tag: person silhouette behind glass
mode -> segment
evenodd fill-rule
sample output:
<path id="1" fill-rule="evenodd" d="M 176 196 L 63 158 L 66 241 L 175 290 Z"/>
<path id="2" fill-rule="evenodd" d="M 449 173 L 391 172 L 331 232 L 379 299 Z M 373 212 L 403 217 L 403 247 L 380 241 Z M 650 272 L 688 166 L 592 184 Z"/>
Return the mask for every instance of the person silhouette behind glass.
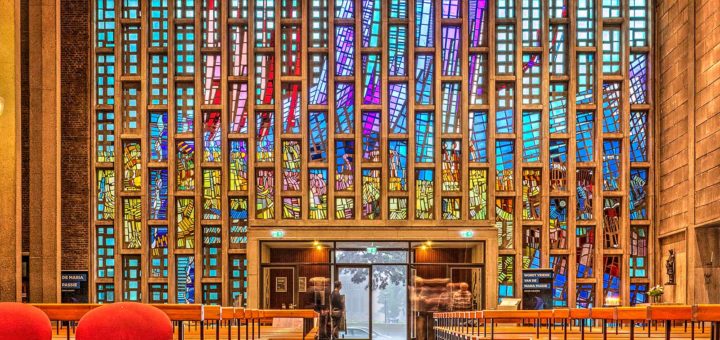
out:
<path id="1" fill-rule="evenodd" d="M 339 281 L 335 281 L 334 285 L 334 289 L 331 295 L 330 302 L 331 310 L 332 332 L 333 339 L 339 339 L 339 334 L 340 324 L 345 312 L 345 301 L 344 296 L 339 293 L 342 288 L 342 283 Z"/>

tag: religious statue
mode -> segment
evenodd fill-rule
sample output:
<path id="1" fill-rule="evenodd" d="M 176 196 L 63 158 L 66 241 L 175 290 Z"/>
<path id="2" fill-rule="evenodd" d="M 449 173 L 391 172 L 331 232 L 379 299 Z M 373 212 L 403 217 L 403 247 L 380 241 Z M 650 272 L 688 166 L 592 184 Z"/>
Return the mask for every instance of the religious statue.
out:
<path id="1" fill-rule="evenodd" d="M 668 277 L 668 281 L 665 285 L 675 285 L 675 254 L 673 249 L 670 249 L 669 252 L 670 253 L 669 257 L 666 262 L 666 269 Z"/>

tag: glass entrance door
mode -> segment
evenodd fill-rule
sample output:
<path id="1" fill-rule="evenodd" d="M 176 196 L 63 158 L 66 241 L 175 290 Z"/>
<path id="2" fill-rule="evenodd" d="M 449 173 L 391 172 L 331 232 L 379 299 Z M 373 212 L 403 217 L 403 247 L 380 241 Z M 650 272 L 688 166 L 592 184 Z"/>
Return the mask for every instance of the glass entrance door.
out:
<path id="1" fill-rule="evenodd" d="M 407 273 L 408 269 L 407 265 L 372 265 L 373 277 L 372 302 L 372 326 L 373 339 L 407 339 L 408 323 L 408 300 L 407 283 L 408 277 Z"/>
<path id="2" fill-rule="evenodd" d="M 367 265 L 359 265 L 347 266 L 344 265 L 336 267 L 336 279 L 342 283 L 341 295 L 343 295 L 345 300 L 345 324 L 340 325 L 339 337 L 342 339 L 372 339 L 371 316 L 368 312 L 371 308 L 370 294 L 372 285 L 371 266 Z"/>

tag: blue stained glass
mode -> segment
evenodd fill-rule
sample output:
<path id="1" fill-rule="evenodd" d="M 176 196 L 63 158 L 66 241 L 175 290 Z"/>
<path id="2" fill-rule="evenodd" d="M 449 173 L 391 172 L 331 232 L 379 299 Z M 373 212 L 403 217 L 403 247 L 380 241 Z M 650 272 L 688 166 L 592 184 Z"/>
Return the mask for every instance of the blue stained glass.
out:
<path id="1" fill-rule="evenodd" d="M 423 163 L 431 163 L 434 159 L 434 116 L 433 112 L 417 112 L 415 116 L 416 132 L 415 130 L 416 142 L 416 162 Z"/>
<path id="2" fill-rule="evenodd" d="M 136 19 L 140 17 L 141 7 L 140 0 L 123 0 L 122 10 L 123 14 L 122 18 L 129 19 Z"/>
<path id="3" fill-rule="evenodd" d="M 390 7 L 389 14 L 390 18 L 407 18 L 407 0 L 390 0 Z"/>
<path id="4" fill-rule="evenodd" d="M 540 135 L 541 123 L 540 125 L 541 112 L 523 112 L 523 161 L 529 163 L 536 162 L 540 162 Z"/>
<path id="5" fill-rule="evenodd" d="M 194 26 L 190 25 L 177 25 L 175 29 L 175 72 L 179 75 L 189 75 L 194 73 L 195 65 L 195 54 L 194 41 L 195 37 L 194 32 Z"/>
<path id="6" fill-rule="evenodd" d="M 630 169 L 629 192 L 629 200 L 630 220 L 643 220 L 647 219 L 647 210 L 648 200 L 647 196 L 648 176 L 648 169 Z"/>
<path id="7" fill-rule="evenodd" d="M 355 155 L 355 140 L 337 140 L 335 146 L 336 155 L 335 159 L 336 173 L 335 179 L 336 183 L 336 190 L 341 191 L 350 191 L 354 189 Z"/>
<path id="8" fill-rule="evenodd" d="M 487 27 L 488 23 L 487 10 L 487 0 L 469 0 L 469 23 L 470 47 L 477 47 L 487 45 Z"/>
<path id="9" fill-rule="evenodd" d="M 163 220 L 167 219 L 168 189 L 168 169 L 150 169 L 150 187 L 149 194 L 150 198 L 149 207 L 150 211 L 149 218 L 155 220 Z"/>
<path id="10" fill-rule="evenodd" d="M 577 3 L 577 43 L 579 47 L 585 47 L 594 46 L 595 42 L 595 15 L 594 0 L 578 0 Z"/>
<path id="11" fill-rule="evenodd" d="M 514 85 L 510 83 L 505 84 L 498 84 L 496 92 L 497 93 L 496 104 L 496 129 L 497 133 L 513 133 L 514 129 Z"/>
<path id="12" fill-rule="evenodd" d="M 168 156 L 168 121 L 167 112 L 150 112 L 150 140 L 151 148 L 150 161 L 166 161 Z"/>
<path id="13" fill-rule="evenodd" d="M 442 75 L 447 76 L 459 76 L 460 74 L 461 29 L 459 26 L 442 26 L 442 47 L 441 51 L 442 55 Z"/>
<path id="14" fill-rule="evenodd" d="M 487 100 L 487 79 L 488 75 L 487 60 L 487 55 L 483 54 L 471 54 L 469 57 L 469 71 L 470 75 L 469 88 L 469 104 L 480 105 L 485 104 Z"/>
<path id="15" fill-rule="evenodd" d="M 407 191 L 407 152 L 408 144 L 406 140 L 391 140 L 389 143 L 389 154 L 388 158 L 389 166 L 389 178 L 388 191 Z"/>
<path id="16" fill-rule="evenodd" d="M 335 40 L 336 44 L 335 49 L 335 72 L 336 76 L 351 76 L 354 72 L 354 55 L 355 51 L 354 40 L 354 27 L 350 26 L 339 26 L 335 28 Z"/>
<path id="17" fill-rule="evenodd" d="M 603 84 L 603 133 L 610 133 L 621 132 L 620 94 L 621 88 L 620 83 L 614 82 Z"/>
<path id="18" fill-rule="evenodd" d="M 328 58 L 326 54 L 313 54 L 310 58 L 310 71 L 311 77 L 309 87 L 309 92 L 308 105 L 327 105 L 328 97 Z"/>
<path id="19" fill-rule="evenodd" d="M 630 16 L 629 26 L 630 46 L 635 47 L 642 47 L 647 46 L 648 19 L 647 0 L 629 0 L 629 18 Z"/>
<path id="20" fill-rule="evenodd" d="M 378 111 L 362 111 L 362 122 L 363 160 L 373 162 L 380 162 L 380 138 L 381 113 Z"/>
<path id="21" fill-rule="evenodd" d="M 550 85 L 549 118 L 550 118 L 549 129 L 549 133 L 567 133 L 567 83 L 553 83 Z"/>
<path id="22" fill-rule="evenodd" d="M 647 94 L 648 58 L 647 54 L 631 54 L 629 67 L 630 87 L 630 104 L 640 104 L 647 103 Z"/>
<path id="23" fill-rule="evenodd" d="M 191 84 L 185 85 L 179 83 L 176 89 L 176 95 L 175 99 L 176 105 L 176 133 L 180 134 L 193 132 L 194 123 L 195 91 Z"/>
<path id="24" fill-rule="evenodd" d="M 522 104 L 541 104 L 541 68 L 542 66 L 540 54 L 523 54 L 522 58 L 523 64 L 523 73 L 522 80 L 523 84 L 522 91 Z"/>
<path id="25" fill-rule="evenodd" d="M 354 0 L 335 0 L 335 17 L 341 19 L 350 19 L 354 18 Z"/>
<path id="26" fill-rule="evenodd" d="M 416 15 L 415 19 L 416 23 L 416 30 L 415 34 L 416 40 L 416 46 L 421 47 L 434 47 L 434 27 L 435 23 L 434 12 L 434 0 L 416 0 L 415 7 Z"/>
<path id="27" fill-rule="evenodd" d="M 649 284 L 644 283 L 630 283 L 630 306 L 634 306 L 638 304 L 644 304 L 649 302 L 647 293 Z"/>
<path id="28" fill-rule="evenodd" d="M 328 139 L 327 128 L 327 113 L 322 111 L 316 112 L 309 112 L 309 133 L 310 139 L 309 143 L 310 157 L 310 161 L 326 161 L 327 159 Z"/>
<path id="29" fill-rule="evenodd" d="M 513 140 L 496 140 L 496 190 L 501 191 L 510 191 L 514 190 L 514 145 Z"/>
<path id="30" fill-rule="evenodd" d="M 576 162 L 590 162 L 593 160 L 594 132 L 594 112 L 590 111 L 579 111 L 576 116 Z"/>
<path id="31" fill-rule="evenodd" d="M 554 191 L 567 191 L 567 169 L 568 145 L 566 140 L 551 140 L 549 144 L 549 152 L 550 160 L 549 166 L 551 173 L 550 189 Z"/>
<path id="32" fill-rule="evenodd" d="M 354 84 L 350 83 L 337 83 L 335 91 L 336 106 L 335 133 L 344 133 L 349 134 L 354 132 L 354 105 L 355 101 L 354 88 Z"/>
<path id="33" fill-rule="evenodd" d="M 194 256 L 179 255 L 176 256 L 177 262 L 176 269 L 177 289 L 176 287 L 177 295 L 177 303 L 181 303 L 190 304 L 195 302 L 195 289 L 194 291 L 195 283 L 195 265 Z"/>
<path id="34" fill-rule="evenodd" d="M 550 46 L 549 67 L 551 75 L 560 75 L 565 74 L 566 70 L 566 25 L 550 25 Z"/>
<path id="35" fill-rule="evenodd" d="M 166 47 L 168 40 L 168 5 L 167 0 L 152 0 L 150 6 L 150 36 L 151 46 L 156 47 Z"/>
<path id="36" fill-rule="evenodd" d="M 578 81 L 577 90 L 577 103 L 580 104 L 593 103 L 594 75 L 594 54 L 588 53 L 579 53 L 577 56 L 577 83 Z"/>
<path id="37" fill-rule="evenodd" d="M 616 17 L 620 17 L 621 9 L 621 0 L 602 0 L 602 12 L 603 18 Z"/>
<path id="38" fill-rule="evenodd" d="M 459 109 L 461 100 L 460 83 L 442 83 L 442 105 L 441 109 L 442 125 L 442 133 L 460 133 L 461 125 L 461 113 Z"/>
<path id="39" fill-rule="evenodd" d="M 568 259 L 566 255 L 550 255 L 550 264 L 553 269 L 553 307 L 567 307 L 568 277 L 567 273 Z"/>
<path id="40" fill-rule="evenodd" d="M 380 55 L 374 54 L 362 55 L 363 75 L 363 104 L 380 104 L 381 98 L 381 64 Z"/>
<path id="41" fill-rule="evenodd" d="M 274 113 L 265 111 L 256 113 L 256 161 L 261 162 L 270 162 L 274 161 L 274 124 Z"/>
<path id="42" fill-rule="evenodd" d="M 631 162 L 648 162 L 647 145 L 647 112 L 639 111 L 632 111 L 630 115 L 630 148 L 631 146 L 630 159 Z"/>
<path id="43" fill-rule="evenodd" d="M 403 76 L 407 75 L 407 27 L 402 25 L 389 25 L 388 42 L 388 67 L 390 76 Z"/>
<path id="44" fill-rule="evenodd" d="M 620 282 L 621 281 L 620 277 L 621 273 L 620 262 L 620 256 L 604 256 L 604 262 L 603 283 L 603 287 L 604 295 L 605 299 L 612 298 L 619 298 Z"/>
<path id="45" fill-rule="evenodd" d="M 389 116 L 389 133 L 394 134 L 407 134 L 407 83 L 391 83 L 389 86 L 389 102 L 388 106 Z"/>
<path id="46" fill-rule="evenodd" d="M 469 162 L 487 162 L 487 129 L 488 121 L 487 112 L 481 111 L 470 112 L 469 116 L 470 140 L 470 145 Z"/>
<path id="47" fill-rule="evenodd" d="M 422 105 L 429 105 L 433 103 L 433 85 L 434 63 L 434 59 L 433 55 L 418 55 L 416 58 L 416 75 L 415 73 L 416 82 L 415 99 L 417 104 Z"/>
<path id="48" fill-rule="evenodd" d="M 151 269 L 151 277 L 167 277 L 168 259 L 168 230 L 166 226 L 162 226 L 158 227 L 150 227 L 150 241 L 151 257 L 150 255 L 151 263 L 150 267 Z"/>
<path id="49" fill-rule="evenodd" d="M 96 47 L 104 47 L 113 48 L 115 44 L 115 0 L 96 0 L 97 8 L 95 21 L 96 23 Z"/>
<path id="50" fill-rule="evenodd" d="M 380 29 L 381 6 L 382 0 L 362 0 L 362 47 L 380 47 Z"/>
<path id="51" fill-rule="evenodd" d="M 621 144 L 619 140 L 605 140 L 603 143 L 603 190 L 610 191 L 619 191 L 621 159 Z"/>
<path id="52" fill-rule="evenodd" d="M 115 93 L 115 59 L 114 55 L 98 55 L 96 61 L 96 91 L 97 105 L 114 105 L 115 101 L 114 97 Z"/>
<path id="53" fill-rule="evenodd" d="M 523 46 L 528 47 L 539 47 L 541 43 L 542 28 L 541 27 L 542 18 L 541 1 L 539 0 L 522 0 L 522 36 Z"/>
<path id="54" fill-rule="evenodd" d="M 578 284 L 576 290 L 577 294 L 576 295 L 576 308 L 591 308 L 594 306 L 595 284 L 589 283 L 591 284 Z"/>
<path id="55" fill-rule="evenodd" d="M 616 74 L 620 72 L 621 56 L 621 33 L 619 28 L 613 27 L 610 27 L 603 29 L 602 36 L 603 41 L 602 46 L 603 53 L 602 56 L 602 65 L 603 73 L 610 74 Z"/>

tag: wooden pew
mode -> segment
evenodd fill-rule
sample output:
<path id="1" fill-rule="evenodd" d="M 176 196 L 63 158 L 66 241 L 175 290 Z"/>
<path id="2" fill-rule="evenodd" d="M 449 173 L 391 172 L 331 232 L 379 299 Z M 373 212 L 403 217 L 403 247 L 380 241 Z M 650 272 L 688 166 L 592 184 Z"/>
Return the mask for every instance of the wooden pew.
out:
<path id="1" fill-rule="evenodd" d="M 619 322 L 628 321 L 630 325 L 630 340 L 634 339 L 635 321 L 649 321 L 648 308 L 646 307 L 616 307 L 616 320 Z"/>
<path id="2" fill-rule="evenodd" d="M 567 339 L 567 332 L 568 324 L 570 320 L 570 309 L 554 309 L 552 310 L 553 314 L 553 327 L 556 320 L 561 320 L 563 329 L 564 337 L 565 340 Z"/>
<path id="3" fill-rule="evenodd" d="M 711 322 L 711 328 L 710 339 L 715 340 L 720 339 L 720 305 L 699 304 L 693 307 L 693 319 L 692 325 L 694 325 L 694 322 Z M 694 327 L 690 327 L 692 328 L 691 335 L 694 339 Z"/>
<path id="4" fill-rule="evenodd" d="M 607 324 L 608 320 L 612 321 L 616 320 L 616 307 L 599 307 L 590 309 L 590 318 L 593 320 L 602 320 L 602 328 L 603 340 L 607 340 Z"/>
<path id="5" fill-rule="evenodd" d="M 691 306 L 673 305 L 652 305 L 648 307 L 648 316 L 650 320 L 657 321 L 665 321 L 665 338 L 669 340 L 671 335 L 672 321 L 683 321 L 692 320 L 693 313 Z M 648 329 L 648 334 L 650 334 L 650 329 Z"/>
<path id="6" fill-rule="evenodd" d="M 513 320 L 534 319 L 536 323 L 536 333 L 539 334 L 539 328 L 538 311 L 534 310 L 487 310 L 483 312 L 483 319 L 485 320 L 490 319 L 491 325 L 491 339 L 494 339 L 494 328 L 495 320 Z"/>
<path id="7" fill-rule="evenodd" d="M 70 340 L 70 323 L 78 321 L 88 312 L 93 309 L 100 306 L 99 304 L 32 304 L 32 306 L 36 307 L 43 311 L 48 317 L 52 321 L 68 322 L 67 329 L 67 339 Z"/>
<path id="8" fill-rule="evenodd" d="M 179 340 L 184 340 L 184 335 L 183 322 L 188 321 L 192 321 L 201 322 L 201 339 L 204 339 L 204 333 L 202 329 L 202 322 L 204 319 L 204 306 L 199 304 L 150 304 L 153 306 L 161 310 L 167 314 L 171 321 L 174 321 L 178 322 L 178 334 Z"/>
<path id="9" fill-rule="evenodd" d="M 219 335 L 220 323 L 223 319 L 222 314 L 222 308 L 217 305 L 204 305 L 204 316 L 201 322 L 201 339 L 204 338 L 204 328 L 209 324 L 204 321 L 215 321 L 216 332 L 216 340 L 219 340 Z"/>

